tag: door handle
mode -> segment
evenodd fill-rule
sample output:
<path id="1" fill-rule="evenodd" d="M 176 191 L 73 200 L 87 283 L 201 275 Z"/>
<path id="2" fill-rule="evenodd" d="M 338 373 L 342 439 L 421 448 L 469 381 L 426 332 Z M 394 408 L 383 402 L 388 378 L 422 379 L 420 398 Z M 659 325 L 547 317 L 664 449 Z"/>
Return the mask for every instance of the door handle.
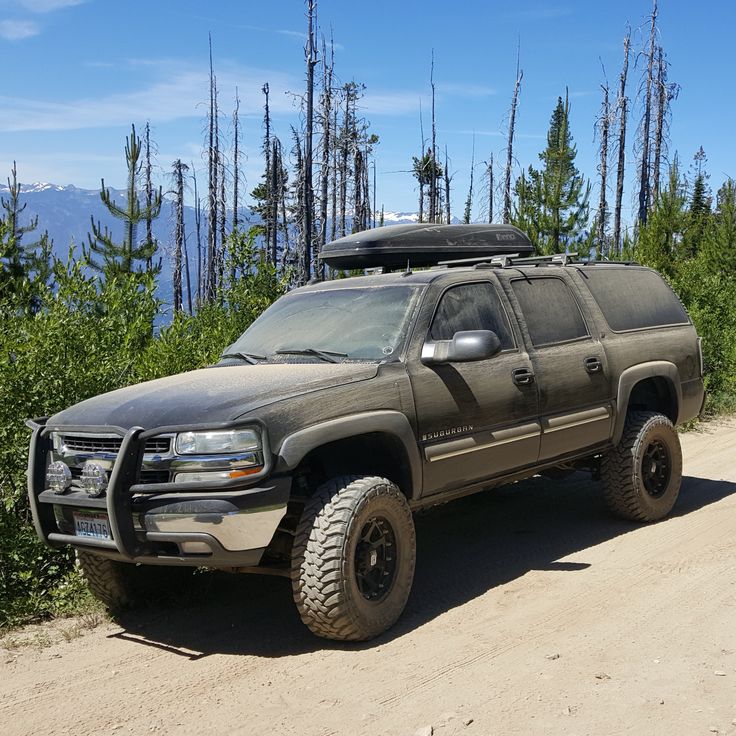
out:
<path id="1" fill-rule="evenodd" d="M 592 356 L 594 357 L 588 357 L 584 359 L 584 365 L 587 372 L 591 374 L 599 372 L 602 370 L 602 363 L 598 357 Z"/>
<path id="2" fill-rule="evenodd" d="M 519 386 L 532 384 L 534 380 L 534 374 L 529 368 L 517 368 L 512 371 L 512 379 L 515 384 Z"/>

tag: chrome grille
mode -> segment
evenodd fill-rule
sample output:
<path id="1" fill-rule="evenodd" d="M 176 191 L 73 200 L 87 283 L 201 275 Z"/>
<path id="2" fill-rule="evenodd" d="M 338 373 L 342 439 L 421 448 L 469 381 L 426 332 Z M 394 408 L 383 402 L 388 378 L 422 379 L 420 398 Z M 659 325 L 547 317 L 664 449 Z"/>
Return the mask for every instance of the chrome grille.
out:
<path id="1" fill-rule="evenodd" d="M 141 469 L 138 483 L 143 484 L 148 484 L 167 483 L 170 479 L 168 470 L 153 470 Z M 72 478 L 75 482 L 80 480 L 82 473 L 82 467 L 70 467 Z"/>
<path id="2" fill-rule="evenodd" d="M 64 435 L 61 440 L 65 448 L 70 452 L 118 454 L 123 439 L 119 437 L 97 437 L 73 435 Z M 144 454 L 168 454 L 171 447 L 171 437 L 155 437 L 146 440 Z"/>

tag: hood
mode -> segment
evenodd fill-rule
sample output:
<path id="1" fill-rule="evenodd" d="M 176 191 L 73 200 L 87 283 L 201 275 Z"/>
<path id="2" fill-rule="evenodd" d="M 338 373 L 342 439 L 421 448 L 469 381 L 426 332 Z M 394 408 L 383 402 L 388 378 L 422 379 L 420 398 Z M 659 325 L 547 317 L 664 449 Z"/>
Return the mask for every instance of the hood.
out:
<path id="1" fill-rule="evenodd" d="M 377 375 L 378 364 L 351 363 L 341 364 L 315 363 L 223 366 L 197 370 L 126 387 L 88 399 L 56 414 L 47 421 L 50 426 L 112 425 L 127 429 L 136 425 L 147 429 L 175 425 L 214 423 L 233 421 L 248 412 L 276 401 L 322 389 L 370 379 Z"/>

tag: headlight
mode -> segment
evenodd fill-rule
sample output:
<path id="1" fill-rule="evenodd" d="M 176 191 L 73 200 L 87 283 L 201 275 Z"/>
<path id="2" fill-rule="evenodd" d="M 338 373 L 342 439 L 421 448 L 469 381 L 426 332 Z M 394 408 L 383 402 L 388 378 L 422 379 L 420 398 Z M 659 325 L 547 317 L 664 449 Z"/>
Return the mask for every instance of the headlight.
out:
<path id="1" fill-rule="evenodd" d="M 177 454 L 216 454 L 240 452 L 255 452 L 261 450 L 261 440 L 258 432 L 252 429 L 240 429 L 236 430 L 189 432 L 181 433 L 177 435 L 175 446 Z"/>

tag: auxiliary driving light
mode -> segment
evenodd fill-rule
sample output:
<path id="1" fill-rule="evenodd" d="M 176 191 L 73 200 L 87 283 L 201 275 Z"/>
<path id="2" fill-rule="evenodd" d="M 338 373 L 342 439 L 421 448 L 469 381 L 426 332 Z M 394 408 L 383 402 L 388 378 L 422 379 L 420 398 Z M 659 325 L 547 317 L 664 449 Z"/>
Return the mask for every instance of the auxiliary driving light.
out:
<path id="1" fill-rule="evenodd" d="M 47 469 L 45 478 L 47 487 L 58 494 L 62 494 L 70 487 L 72 480 L 72 475 L 68 466 L 63 461 L 55 461 L 50 463 Z"/>
<path id="2" fill-rule="evenodd" d="M 89 496 L 94 497 L 101 495 L 107 486 L 108 480 L 106 471 L 98 464 L 87 461 L 83 467 L 80 480 L 83 488 Z"/>

